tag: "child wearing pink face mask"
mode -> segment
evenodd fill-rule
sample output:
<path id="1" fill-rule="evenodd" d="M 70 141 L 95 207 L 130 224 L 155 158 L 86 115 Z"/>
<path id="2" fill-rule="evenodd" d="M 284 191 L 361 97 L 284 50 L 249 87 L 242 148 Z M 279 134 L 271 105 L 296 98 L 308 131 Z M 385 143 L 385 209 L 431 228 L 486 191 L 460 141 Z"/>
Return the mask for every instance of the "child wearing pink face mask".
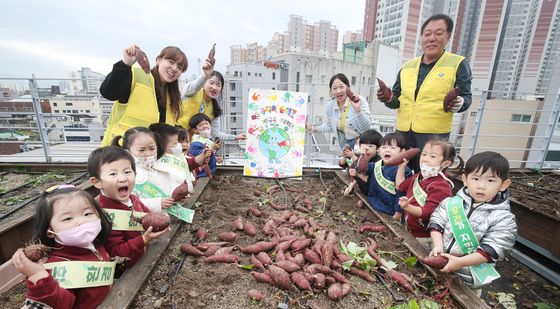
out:
<path id="1" fill-rule="evenodd" d="M 86 192 L 71 185 L 57 185 L 49 188 L 44 192 L 39 201 L 36 213 L 36 221 L 34 240 L 52 248 L 47 259 L 34 262 L 25 255 L 22 249 L 17 250 L 11 260 L 17 270 L 27 278 L 25 282 L 27 291 L 25 308 L 42 308 L 46 305 L 55 308 L 96 308 L 110 292 L 115 265 L 110 258 L 103 244 L 106 242 L 111 231 L 111 223 L 106 215 L 92 197 Z M 79 280 L 65 280 L 67 275 L 72 274 L 73 278 L 88 278 L 87 268 L 78 269 L 74 268 L 70 269 L 71 264 L 85 265 L 91 267 L 100 267 L 106 271 L 105 276 L 100 276 L 93 282 L 79 282 Z M 68 267 L 69 271 L 62 271 L 64 267 Z"/>

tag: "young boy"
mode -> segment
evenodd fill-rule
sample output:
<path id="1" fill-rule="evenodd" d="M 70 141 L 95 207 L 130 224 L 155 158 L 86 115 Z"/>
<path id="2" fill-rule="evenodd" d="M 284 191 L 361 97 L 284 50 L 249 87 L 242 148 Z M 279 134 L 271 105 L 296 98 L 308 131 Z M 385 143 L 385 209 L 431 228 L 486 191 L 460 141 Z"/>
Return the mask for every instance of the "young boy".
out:
<path id="1" fill-rule="evenodd" d="M 215 155 L 215 151 L 221 147 L 220 140 L 211 140 L 211 121 L 209 117 L 202 112 L 191 117 L 189 123 L 189 127 L 193 129 L 195 133 L 192 137 L 190 148 L 190 155 L 197 156 L 209 149 L 210 149 L 212 153 L 208 159 L 207 168 L 203 168 L 198 172 L 198 177 L 212 177 L 217 168 L 217 161 L 219 164 L 220 158 Z"/>
<path id="2" fill-rule="evenodd" d="M 112 220 L 113 227 L 105 247 L 111 257 L 119 257 L 129 259 L 116 271 L 120 275 L 126 269 L 135 264 L 143 255 L 147 244 L 153 239 L 160 237 L 166 230 L 154 233 L 151 227 L 142 234 L 142 227 L 129 223 L 132 209 L 135 213 L 144 212 L 150 212 L 132 192 L 135 184 L 135 163 L 131 154 L 123 148 L 112 146 L 97 148 L 90 155 L 88 161 L 88 170 L 92 184 L 101 191 L 99 195 L 99 205 L 107 211 Z"/>
<path id="3" fill-rule="evenodd" d="M 511 250 L 515 242 L 517 231 L 515 216 L 511 213 L 506 190 L 511 183 L 509 176 L 509 164 L 506 158 L 495 152 L 488 151 L 474 155 L 467 161 L 462 179 L 465 186 L 453 197 L 445 199 L 433 213 L 428 226 L 433 244 L 430 254 L 434 256 L 440 255 L 449 259 L 447 264 L 441 271 L 447 273 L 456 272 L 460 278 L 480 296 L 481 292 L 480 287 L 500 277 L 491 264 L 504 258 L 505 253 Z M 461 254 L 461 258 L 450 254 Z"/>
<path id="4" fill-rule="evenodd" d="M 392 166 L 384 166 L 384 164 L 405 151 L 405 140 L 402 134 L 390 133 L 384 136 L 380 142 L 379 153 L 381 160 L 369 163 L 367 173 L 366 173 L 369 178 L 368 201 L 374 210 L 393 216 L 395 220 L 400 221 L 402 216 L 403 211 L 398 204 L 399 198 L 405 194 L 396 189 L 395 181 L 398 165 Z M 405 178 L 412 176 L 411 170 L 406 166 L 405 174 Z"/>
<path id="5" fill-rule="evenodd" d="M 182 147 L 182 154 L 185 158 L 189 166 L 190 171 L 192 172 L 196 180 L 198 173 L 198 168 L 206 163 L 207 159 L 211 156 L 211 150 L 209 149 L 195 157 L 191 156 L 189 152 L 190 148 L 190 143 L 191 143 L 189 134 L 187 130 L 177 125 L 178 135 L 178 140 Z"/>
<path id="6" fill-rule="evenodd" d="M 342 168 L 349 167 L 349 174 L 354 179 L 351 183 L 348 188 L 345 189 L 344 194 L 347 195 L 352 191 L 354 186 L 357 184 L 363 194 L 368 195 L 368 178 L 364 171 L 357 171 L 356 166 L 358 159 L 357 153 L 351 150 L 345 149 L 339 163 Z M 379 132 L 373 129 L 365 130 L 358 138 L 356 147 L 354 147 L 359 149 L 359 154 L 364 155 L 368 163 L 379 160 L 377 152 L 382 136 Z M 349 166 L 345 158 L 349 158 L 353 163 Z M 358 173 L 362 172 L 362 174 Z"/>

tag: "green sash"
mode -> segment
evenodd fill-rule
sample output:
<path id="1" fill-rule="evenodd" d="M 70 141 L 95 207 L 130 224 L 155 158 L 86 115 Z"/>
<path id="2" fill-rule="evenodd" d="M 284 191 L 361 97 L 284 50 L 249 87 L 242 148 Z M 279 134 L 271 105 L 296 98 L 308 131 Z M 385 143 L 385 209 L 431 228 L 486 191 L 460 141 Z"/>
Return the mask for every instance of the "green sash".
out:
<path id="1" fill-rule="evenodd" d="M 101 261 L 97 262 L 91 261 L 63 261 L 61 262 L 44 263 L 45 269 L 50 269 L 53 277 L 59 284 L 63 288 L 67 289 L 84 288 L 103 286 L 112 285 L 113 281 L 116 262 L 105 262 Z"/>
<path id="2" fill-rule="evenodd" d="M 161 189 L 154 184 L 148 181 L 147 181 L 142 184 L 135 184 L 135 191 L 139 192 L 143 196 L 150 198 L 160 198 L 169 197 Z M 194 215 L 194 210 L 182 207 L 179 203 L 173 203 L 170 208 L 165 209 L 169 214 L 185 222 L 192 223 Z"/>
<path id="3" fill-rule="evenodd" d="M 160 163 L 168 164 L 169 165 L 176 169 L 178 169 L 184 171 L 189 171 L 189 168 L 187 163 L 186 160 L 182 159 L 177 156 L 169 154 L 164 154 L 159 160 Z"/>
<path id="4" fill-rule="evenodd" d="M 104 210 L 110 218 L 112 223 L 112 230 L 125 231 L 143 231 L 142 225 L 132 220 L 131 217 L 132 212 L 127 210 L 111 209 L 104 209 Z M 134 215 L 137 217 L 142 217 L 147 213 L 134 211 Z"/>
<path id="5" fill-rule="evenodd" d="M 456 196 L 450 199 L 448 204 L 447 211 L 454 237 L 460 249 L 463 254 L 469 254 L 474 253 L 479 245 L 479 243 L 469 222 L 465 214 L 463 207 L 463 198 Z M 490 283 L 492 281 L 500 277 L 499 273 L 496 270 L 490 263 L 483 263 L 476 266 L 468 266 L 473 276 L 474 282 L 474 286 L 478 286 Z"/>
<path id="6" fill-rule="evenodd" d="M 396 194 L 396 186 L 394 181 L 391 181 L 384 177 L 382 171 L 382 160 L 378 160 L 375 164 L 374 171 L 375 178 L 377 182 L 380 186 L 382 188 L 386 191 L 394 195 Z"/>
<path id="7" fill-rule="evenodd" d="M 413 186 L 413 191 L 414 197 L 420 206 L 422 207 L 425 205 L 427 198 L 427 194 L 421 187 L 418 180 L 419 179 L 419 175 L 415 180 Z"/>

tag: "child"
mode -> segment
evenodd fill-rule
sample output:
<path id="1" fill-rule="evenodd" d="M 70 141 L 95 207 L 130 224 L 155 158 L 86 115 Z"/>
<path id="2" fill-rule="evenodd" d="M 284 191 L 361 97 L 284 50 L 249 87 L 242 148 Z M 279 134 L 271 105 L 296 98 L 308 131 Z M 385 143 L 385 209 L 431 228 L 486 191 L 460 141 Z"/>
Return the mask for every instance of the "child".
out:
<path id="1" fill-rule="evenodd" d="M 512 182 L 509 178 L 509 164 L 506 158 L 495 152 L 488 151 L 474 155 L 467 161 L 462 179 L 465 186 L 453 197 L 444 200 L 432 215 L 428 227 L 434 245 L 429 255 L 435 256 L 440 255 L 449 259 L 447 264 L 441 271 L 447 273 L 456 272 L 460 278 L 480 296 L 482 291 L 477 288 L 490 282 L 500 276 L 489 264 L 503 259 L 506 252 L 511 250 L 515 242 L 517 231 L 515 216 L 511 213 L 506 190 Z M 469 242 L 463 240 L 470 235 L 476 237 Z M 450 254 L 458 254 L 464 256 L 458 257 Z"/>
<path id="2" fill-rule="evenodd" d="M 182 154 L 187 161 L 190 171 L 192 172 L 196 180 L 198 173 L 198 168 L 206 163 L 209 158 L 211 154 L 211 150 L 209 149 L 195 157 L 190 156 L 189 152 L 190 144 L 190 138 L 189 134 L 187 130 L 177 125 L 178 133 L 178 140 L 182 147 Z"/>
<path id="3" fill-rule="evenodd" d="M 444 174 L 445 171 L 454 161 L 456 153 L 454 146 L 447 141 L 437 140 L 429 140 L 425 145 L 420 155 L 420 166 L 421 172 L 405 180 L 405 171 L 408 161 L 406 161 L 398 166 L 396 178 L 396 185 L 398 190 L 406 193 L 406 197 L 399 197 L 399 205 L 404 211 L 406 224 L 409 230 L 425 248 L 429 250 L 431 241 L 429 232 L 427 228 L 430 216 L 442 200 L 452 195 L 452 188 L 453 184 Z"/>
<path id="4" fill-rule="evenodd" d="M 349 167 L 349 175 L 354 178 L 350 185 L 345 189 L 344 194 L 347 195 L 351 192 L 356 184 L 359 186 L 361 192 L 366 195 L 368 194 L 368 179 L 366 174 L 366 170 L 362 171 L 356 171 L 356 165 L 358 161 L 358 155 L 364 155 L 367 162 L 377 161 L 379 158 L 377 152 L 382 136 L 379 132 L 373 129 L 370 129 L 365 131 L 358 137 L 356 146 L 354 147 L 359 149 L 359 151 L 352 151 L 348 149 L 343 150 L 343 156 L 338 164 L 342 167 Z M 349 158 L 353 163 L 349 166 L 345 158 Z"/>
<path id="5" fill-rule="evenodd" d="M 186 186 L 185 194 L 193 193 L 193 182 L 194 178 L 190 172 L 185 161 L 174 155 L 170 154 L 175 146 L 171 146 L 172 144 L 177 145 L 177 130 L 175 127 L 161 123 L 158 134 L 147 128 L 138 127 L 127 130 L 122 138 L 122 146 L 132 154 L 136 163 L 136 180 L 133 192 L 151 212 L 160 212 L 164 209 L 168 209 L 173 205 L 174 201 L 171 197 L 174 190 L 181 186 Z M 121 138 L 117 137 L 112 145 L 117 145 Z M 144 164 L 143 158 L 150 157 L 148 162 Z"/>
<path id="6" fill-rule="evenodd" d="M 111 223 L 99 206 L 87 192 L 78 189 L 71 185 L 59 185 L 48 188 L 42 195 L 39 201 L 36 212 L 36 224 L 34 234 L 34 240 L 52 248 L 45 264 L 34 262 L 27 258 L 22 249 L 17 250 L 13 256 L 12 261 L 17 270 L 27 277 L 26 284 L 27 291 L 26 308 L 43 308 L 47 306 L 54 308 L 95 308 L 101 304 L 110 291 L 113 277 L 114 266 L 103 244 L 111 231 Z M 84 265 L 107 268 L 110 273 L 92 286 L 80 284 L 64 282 L 65 273 L 54 267 L 50 267 L 48 263 L 72 261 L 87 261 Z M 80 271 L 72 268 L 72 278 L 88 277 L 87 270 Z M 59 264 L 58 269 L 69 266 Z"/>
<path id="7" fill-rule="evenodd" d="M 210 177 L 216 172 L 217 166 L 217 161 L 219 164 L 220 158 L 215 155 L 215 151 L 220 148 L 221 144 L 219 140 L 212 141 L 211 136 L 211 120 L 206 114 L 200 113 L 191 117 L 189 123 L 189 127 L 194 130 L 195 134 L 193 134 L 190 148 L 190 155 L 197 156 L 204 152 L 207 148 L 212 151 L 207 164 L 208 168 L 204 168 L 199 171 L 198 177 Z"/>
<path id="8" fill-rule="evenodd" d="M 385 166 L 384 164 L 397 156 L 401 153 L 405 151 L 405 139 L 401 134 L 395 133 L 388 133 L 380 140 L 379 154 L 382 159 L 368 164 L 367 176 L 369 177 L 368 201 L 374 210 L 393 216 L 395 220 L 400 221 L 402 216 L 403 211 L 398 204 L 399 198 L 404 194 L 396 188 L 395 182 L 398 166 Z M 405 178 L 412 176 L 411 170 L 405 166 Z"/>
<path id="9" fill-rule="evenodd" d="M 91 176 L 90 180 L 94 186 L 100 190 L 99 201 L 100 206 L 106 210 L 112 218 L 112 231 L 105 246 L 111 257 L 125 257 L 129 259 L 116 272 L 117 276 L 136 263 L 143 255 L 146 247 L 151 240 L 159 237 L 168 230 L 153 233 L 150 226 L 143 234 L 140 226 L 129 224 L 131 212 L 151 212 L 132 192 L 135 185 L 135 160 L 129 152 L 119 147 L 109 146 L 96 149 L 90 155 L 88 161 L 88 171 Z M 119 216 L 124 213 L 124 217 Z"/>

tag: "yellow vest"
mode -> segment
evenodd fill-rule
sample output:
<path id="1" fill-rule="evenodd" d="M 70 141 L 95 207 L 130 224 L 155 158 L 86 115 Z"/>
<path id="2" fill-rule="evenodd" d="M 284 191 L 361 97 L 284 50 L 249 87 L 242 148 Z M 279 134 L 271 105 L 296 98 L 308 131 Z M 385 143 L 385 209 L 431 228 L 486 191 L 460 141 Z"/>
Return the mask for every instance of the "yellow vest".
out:
<path id="1" fill-rule="evenodd" d="M 139 66 L 135 66 L 131 68 L 132 70 L 132 78 L 130 96 L 127 103 L 120 103 L 118 100 L 114 102 L 101 146 L 106 146 L 110 145 L 115 136 L 122 135 L 129 129 L 135 127 L 148 127 L 150 124 L 159 122 L 159 113 L 156 96 L 154 78 L 151 73 L 147 75 Z M 166 123 L 172 125 L 176 125 L 175 117 L 171 110 L 169 96 L 167 96 L 166 109 Z"/>
<path id="2" fill-rule="evenodd" d="M 400 106 L 397 112 L 397 129 L 400 131 L 413 131 L 417 133 L 434 133 L 438 134 L 451 132 L 451 128 L 453 113 L 443 111 L 443 100 L 446 95 L 455 85 L 457 69 L 464 57 L 447 52 L 443 54 L 426 77 L 419 89 L 418 94 L 415 101 L 414 97 L 419 69 L 421 61 L 421 56 L 408 61 L 402 66 L 400 75 L 401 87 L 402 91 L 399 98 Z"/>
<path id="3" fill-rule="evenodd" d="M 203 96 L 204 92 L 204 88 L 201 88 L 196 94 L 183 100 L 181 105 L 182 111 L 181 115 L 178 120 L 177 123 L 186 129 L 189 129 L 189 122 L 192 116 L 199 113 L 201 104 L 205 104 L 204 113 L 212 120 L 214 116 L 212 101 L 204 102 L 204 98 Z"/>

